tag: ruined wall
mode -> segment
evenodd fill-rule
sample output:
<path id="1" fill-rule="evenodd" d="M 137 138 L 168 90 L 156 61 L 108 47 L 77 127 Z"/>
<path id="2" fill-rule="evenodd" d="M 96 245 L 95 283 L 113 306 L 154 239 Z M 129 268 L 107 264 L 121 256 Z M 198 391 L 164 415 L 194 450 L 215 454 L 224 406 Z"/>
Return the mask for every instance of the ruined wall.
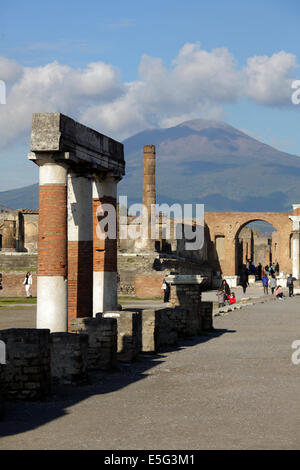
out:
<path id="1" fill-rule="evenodd" d="M 2 285 L 3 289 L 0 292 L 0 297 L 13 297 L 17 296 L 24 297 L 26 296 L 25 290 L 25 286 L 23 284 L 24 279 L 27 271 L 24 271 L 24 273 L 12 273 L 2 272 Z M 33 297 L 36 297 L 37 293 L 37 277 L 35 273 L 32 276 L 32 281 L 33 283 L 31 287 L 30 292 Z"/>

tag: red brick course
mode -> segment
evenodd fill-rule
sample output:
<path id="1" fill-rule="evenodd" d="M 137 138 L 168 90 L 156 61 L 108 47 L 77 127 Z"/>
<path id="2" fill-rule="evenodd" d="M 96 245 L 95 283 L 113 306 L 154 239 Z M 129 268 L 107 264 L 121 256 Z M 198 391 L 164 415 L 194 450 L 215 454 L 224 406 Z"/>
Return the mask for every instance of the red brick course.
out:
<path id="1" fill-rule="evenodd" d="M 68 324 L 72 319 L 92 316 L 93 281 L 92 245 L 92 241 L 69 241 L 68 244 Z"/>
<path id="2" fill-rule="evenodd" d="M 165 290 L 161 289 L 165 275 L 164 274 L 154 275 L 137 274 L 135 277 L 135 295 L 140 298 L 151 298 L 155 297 L 162 298 L 164 297 L 164 291 Z"/>
<path id="3" fill-rule="evenodd" d="M 93 199 L 93 270 L 99 272 L 105 271 L 112 272 L 117 272 L 117 239 L 108 239 L 110 238 L 103 239 L 99 239 L 97 232 L 97 227 L 99 223 L 103 217 L 98 215 L 99 208 L 101 208 L 102 204 L 109 204 L 113 205 L 116 211 L 116 199 L 111 197 L 104 197 L 100 199 Z M 105 213 L 104 217 L 107 215 Z"/>
<path id="4" fill-rule="evenodd" d="M 67 189 L 65 185 L 43 185 L 39 187 L 39 224 L 38 247 L 38 276 L 67 276 Z"/>
<path id="5" fill-rule="evenodd" d="M 12 297 L 16 296 L 25 297 L 26 295 L 25 291 L 25 287 L 23 284 L 24 279 L 27 272 L 28 271 L 24 271 L 24 273 L 8 273 L 2 272 L 2 284 L 3 288 L 0 292 L 0 298 L 5 296 Z M 37 286 L 37 279 L 36 274 L 32 274 L 32 281 L 33 283 L 31 287 L 30 292 L 32 296 L 36 297 L 37 293 L 36 284 Z"/>

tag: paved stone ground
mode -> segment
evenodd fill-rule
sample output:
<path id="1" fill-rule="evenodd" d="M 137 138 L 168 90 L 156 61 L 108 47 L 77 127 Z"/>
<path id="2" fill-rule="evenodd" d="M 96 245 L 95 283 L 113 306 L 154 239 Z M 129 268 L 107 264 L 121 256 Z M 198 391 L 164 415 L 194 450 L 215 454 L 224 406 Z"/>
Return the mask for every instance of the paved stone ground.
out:
<path id="1" fill-rule="evenodd" d="M 0 423 L 0 449 L 156 449 L 160 450 L 189 449 L 300 449 L 300 411 L 299 388 L 300 365 L 292 365 L 292 341 L 300 339 L 300 296 L 289 299 L 250 306 L 214 319 L 215 331 L 210 335 L 182 343 L 179 348 L 163 352 L 156 356 L 144 356 L 142 360 L 131 366 L 123 366 L 115 373 L 94 374 L 89 385 L 73 388 L 66 387 L 54 390 L 54 394 L 48 401 L 41 403 L 10 403 L 7 408 L 6 419 Z"/>

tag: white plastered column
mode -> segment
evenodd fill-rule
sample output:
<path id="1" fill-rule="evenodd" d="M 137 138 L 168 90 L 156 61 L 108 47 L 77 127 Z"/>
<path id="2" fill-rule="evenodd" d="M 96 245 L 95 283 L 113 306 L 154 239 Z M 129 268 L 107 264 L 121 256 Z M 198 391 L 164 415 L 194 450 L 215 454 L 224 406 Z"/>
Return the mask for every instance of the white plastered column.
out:
<path id="1" fill-rule="evenodd" d="M 37 285 L 37 313 L 36 324 L 37 328 L 46 328 L 53 332 L 62 332 L 67 331 L 67 285 L 66 272 L 67 266 L 66 251 L 62 247 L 66 239 L 66 216 L 61 218 L 62 226 L 60 226 L 60 234 L 58 237 L 57 242 L 60 246 L 56 253 L 60 257 L 57 264 L 65 262 L 65 268 L 59 268 L 56 273 L 53 261 L 56 255 L 55 248 L 55 241 L 53 238 L 53 231 L 57 222 L 55 218 L 55 204 L 60 211 L 62 204 L 66 205 L 67 168 L 64 166 L 54 162 L 40 162 L 39 167 L 40 204 L 39 211 L 39 229 L 40 233 L 39 240 L 38 268 Z M 48 192 L 47 198 L 50 202 L 43 201 L 45 185 L 47 186 Z M 55 187 L 61 187 L 59 198 Z M 47 259 L 49 259 L 49 264 L 47 267 Z M 49 268 L 49 275 L 46 274 Z"/>
<path id="2" fill-rule="evenodd" d="M 293 216 L 289 216 L 289 217 L 293 222 L 293 230 L 291 243 L 292 243 L 291 249 L 292 251 L 292 274 L 296 279 L 300 279 L 300 215 L 295 215 Z"/>
<path id="3" fill-rule="evenodd" d="M 113 269 L 105 269 L 106 262 L 104 263 L 104 267 L 99 266 L 100 257 L 105 260 L 112 255 L 116 257 L 118 253 L 112 254 L 105 248 L 104 243 L 98 240 L 96 231 L 94 226 L 93 234 L 94 238 L 93 249 L 93 316 L 106 311 L 117 310 L 118 303 L 117 298 L 118 279 L 117 278 L 117 266 Z M 92 190 L 94 205 L 94 219 L 93 223 L 97 224 L 96 216 L 97 204 L 105 203 L 110 200 L 114 200 L 116 204 L 117 194 L 117 181 L 113 176 L 107 175 L 104 180 L 96 177 L 93 179 Z M 115 245 L 115 250 L 117 250 L 117 239 Z"/>

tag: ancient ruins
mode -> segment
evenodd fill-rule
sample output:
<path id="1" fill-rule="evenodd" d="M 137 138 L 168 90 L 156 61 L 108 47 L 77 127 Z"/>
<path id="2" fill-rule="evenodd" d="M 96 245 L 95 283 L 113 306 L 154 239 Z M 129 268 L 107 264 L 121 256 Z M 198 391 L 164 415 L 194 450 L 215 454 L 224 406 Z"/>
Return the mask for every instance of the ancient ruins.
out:
<path id="1" fill-rule="evenodd" d="M 253 252 L 253 233 L 243 231 L 249 222 L 260 220 L 271 223 L 277 232 L 264 247 L 262 259 L 278 261 L 280 268 L 279 280 L 283 286 L 289 272 L 299 279 L 299 251 L 300 205 L 294 205 L 291 213 L 256 212 L 232 213 L 206 212 L 203 220 L 178 221 L 175 217 L 154 208 L 156 201 L 156 150 L 154 145 L 144 145 L 143 210 L 137 217 L 126 212 L 124 221 L 117 216 L 123 209 L 117 205 L 117 184 L 125 176 L 125 162 L 122 144 L 59 113 L 33 114 L 30 160 L 39 166 L 39 207 L 37 224 L 37 212 L 22 210 L 0 214 L 2 259 L 7 263 L 12 262 L 26 268 L 25 255 L 33 265 L 34 252 L 37 244 L 37 274 L 33 288 L 37 296 L 36 329 L 13 329 L 0 331 L 0 341 L 6 345 L 6 365 L 0 364 L 0 399 L 3 385 L 7 396 L 38 399 L 50 393 L 51 383 L 77 384 L 86 382 L 89 370 L 112 370 L 118 361 L 130 362 L 136 360 L 141 352 L 157 352 L 164 345 L 176 345 L 180 338 L 204 334 L 213 329 L 212 302 L 202 302 L 202 291 L 219 287 L 222 277 L 232 286 L 239 285 L 239 268 Z M 127 310 L 118 305 L 118 293 L 133 294 L 139 297 L 162 297 L 162 283 L 165 279 L 170 285 L 170 296 L 164 308 Z M 187 249 L 186 238 L 177 237 L 177 224 L 185 234 L 185 225 L 194 230 L 201 226 L 203 230 L 203 243 L 199 249 Z M 112 236 L 107 236 L 105 222 L 108 213 L 114 229 Z M 122 235 L 132 228 L 141 236 L 134 239 Z M 151 231 L 154 220 L 155 237 Z M 4 276 L 4 284 L 10 279 Z"/>

